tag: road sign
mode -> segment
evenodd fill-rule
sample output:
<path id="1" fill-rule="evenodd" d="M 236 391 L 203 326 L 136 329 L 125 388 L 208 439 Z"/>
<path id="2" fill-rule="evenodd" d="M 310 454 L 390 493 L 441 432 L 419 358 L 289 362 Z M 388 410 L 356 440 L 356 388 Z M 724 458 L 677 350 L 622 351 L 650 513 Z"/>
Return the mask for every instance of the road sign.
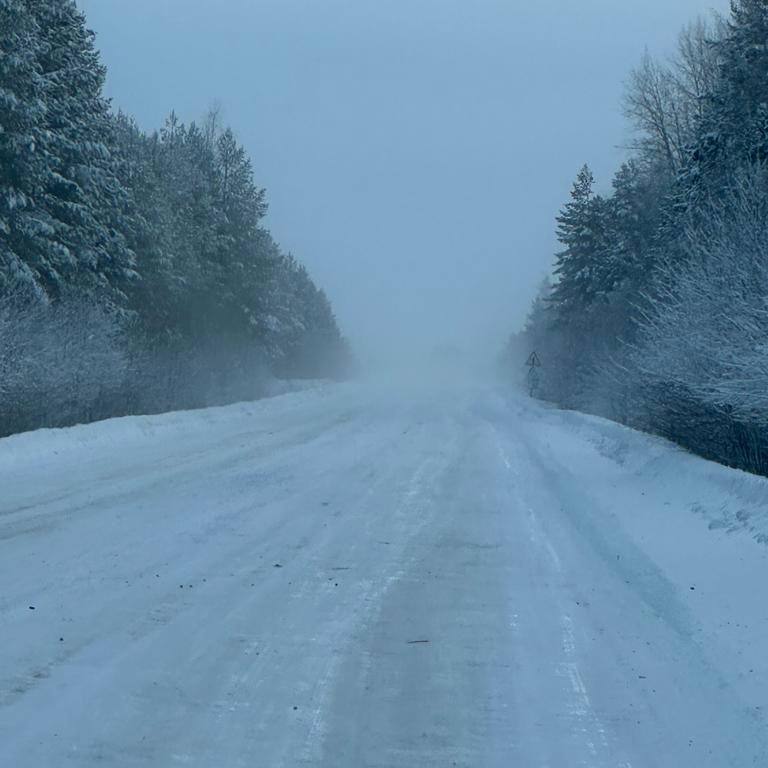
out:
<path id="1" fill-rule="evenodd" d="M 541 362 L 535 350 L 529 356 L 526 365 L 531 368 L 541 367 Z"/>

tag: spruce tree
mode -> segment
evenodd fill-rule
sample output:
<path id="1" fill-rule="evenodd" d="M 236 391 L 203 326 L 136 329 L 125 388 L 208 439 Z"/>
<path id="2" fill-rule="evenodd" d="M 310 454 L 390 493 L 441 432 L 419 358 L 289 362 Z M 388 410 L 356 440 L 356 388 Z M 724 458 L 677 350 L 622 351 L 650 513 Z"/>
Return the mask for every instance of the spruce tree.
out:
<path id="1" fill-rule="evenodd" d="M 607 202 L 606 245 L 607 255 L 604 284 L 606 291 L 621 291 L 626 296 L 637 295 L 645 286 L 652 272 L 655 239 L 659 224 L 661 209 L 666 193 L 666 174 L 654 175 L 645 170 L 634 159 L 621 164 L 613 179 L 613 194 Z"/>
<path id="2" fill-rule="evenodd" d="M 745 162 L 764 161 L 768 156 L 768 4 L 763 0 L 731 0 L 731 17 L 727 25 L 725 38 L 717 45 L 720 62 L 720 74 L 714 94 L 712 108 L 703 123 L 703 131 L 715 131 L 727 154 L 741 164 Z"/>
<path id="3" fill-rule="evenodd" d="M 46 176 L 46 157 L 43 148 L 45 105 L 43 99 L 43 83 L 39 63 L 40 34 L 36 21 L 29 13 L 25 0 L 0 0 L 0 292 L 24 289 L 28 292 L 41 294 L 50 265 L 43 258 L 45 239 L 52 229 L 47 215 L 39 206 L 40 192 Z"/>
<path id="4" fill-rule="evenodd" d="M 680 217 L 691 217 L 695 220 L 699 210 L 705 209 L 710 200 L 716 200 L 725 195 L 739 170 L 750 164 L 768 161 L 768 4 L 763 0 L 731 0 L 731 15 L 722 38 L 713 44 L 718 56 L 718 73 L 712 94 L 705 101 L 697 134 L 680 175 L 674 200 L 675 212 L 671 228 L 680 230 Z"/>
<path id="5" fill-rule="evenodd" d="M 37 64 L 41 81 L 45 112 L 39 150 L 46 157 L 46 171 L 38 202 L 47 215 L 51 226 L 42 258 L 41 276 L 46 292 L 54 298 L 73 286 L 77 292 L 105 295 L 114 303 L 122 303 L 126 286 L 134 275 L 134 258 L 126 244 L 124 233 L 130 214 L 130 204 L 117 175 L 116 162 L 112 155 L 112 127 L 108 104 L 102 95 L 105 72 L 94 46 L 93 34 L 86 28 L 84 18 L 71 0 L 27 0 L 28 11 L 36 24 L 39 36 Z"/>
<path id="6" fill-rule="evenodd" d="M 551 301 L 558 322 L 567 322 L 577 317 L 592 304 L 603 287 L 597 281 L 603 255 L 604 201 L 593 193 L 594 177 L 586 164 L 580 171 L 572 188 L 570 201 L 566 204 L 557 218 L 559 242 L 565 247 L 556 257 L 555 275 L 558 279 L 553 287 Z"/>

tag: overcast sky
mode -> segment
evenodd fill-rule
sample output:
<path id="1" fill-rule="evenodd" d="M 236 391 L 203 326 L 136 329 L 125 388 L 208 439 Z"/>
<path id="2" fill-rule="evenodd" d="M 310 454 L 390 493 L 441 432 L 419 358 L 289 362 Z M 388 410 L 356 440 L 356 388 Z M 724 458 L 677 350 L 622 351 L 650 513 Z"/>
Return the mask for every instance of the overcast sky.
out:
<path id="1" fill-rule="evenodd" d="M 413 342 L 452 342 L 491 350 L 522 322 L 536 286 L 549 267 L 556 247 L 553 220 L 581 163 L 590 163 L 601 187 L 607 188 L 628 137 L 620 106 L 623 80 L 647 47 L 658 56 L 671 52 L 680 26 L 709 9 L 726 10 L 725 0 L 280 0 L 80 0 L 109 71 L 107 90 L 115 105 L 133 114 L 145 129 L 158 127 L 172 108 L 186 121 L 198 118 L 216 101 L 252 156 L 258 183 L 269 190 L 268 225 L 277 240 L 304 262 L 332 300 L 343 328 L 361 354 Z"/>

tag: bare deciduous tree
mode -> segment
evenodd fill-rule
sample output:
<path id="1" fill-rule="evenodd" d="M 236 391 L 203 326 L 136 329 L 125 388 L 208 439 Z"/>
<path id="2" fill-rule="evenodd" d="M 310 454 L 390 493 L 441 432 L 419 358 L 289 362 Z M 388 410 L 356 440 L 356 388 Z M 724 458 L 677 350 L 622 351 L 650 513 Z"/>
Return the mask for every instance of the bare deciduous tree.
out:
<path id="1" fill-rule="evenodd" d="M 667 63 L 657 61 L 646 51 L 640 64 L 630 74 L 624 94 L 624 112 L 639 135 L 634 147 L 652 162 L 663 161 L 673 173 L 680 168 L 687 148 L 693 139 L 708 99 L 713 91 L 718 74 L 718 55 L 716 43 L 723 36 L 724 22 L 718 16 L 710 21 L 699 19 L 684 28 L 679 37 L 676 55 Z"/>

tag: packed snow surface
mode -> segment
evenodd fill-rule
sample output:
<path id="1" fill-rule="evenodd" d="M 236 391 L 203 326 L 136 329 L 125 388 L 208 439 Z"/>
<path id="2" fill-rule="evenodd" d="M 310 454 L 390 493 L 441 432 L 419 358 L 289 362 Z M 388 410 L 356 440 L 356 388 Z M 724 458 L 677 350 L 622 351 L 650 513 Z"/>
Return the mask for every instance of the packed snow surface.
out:
<path id="1" fill-rule="evenodd" d="M 413 388 L 405 395 L 350 383 L 295 393 L 252 404 L 154 417 L 119 419 L 74 429 L 37 432 L 0 440 L 0 766 L 11 768 L 65 768 L 73 766 L 323 767 L 678 768 L 768 766 L 766 709 L 768 705 L 767 482 L 697 459 L 667 443 L 598 419 L 555 411 L 492 387 Z"/>

